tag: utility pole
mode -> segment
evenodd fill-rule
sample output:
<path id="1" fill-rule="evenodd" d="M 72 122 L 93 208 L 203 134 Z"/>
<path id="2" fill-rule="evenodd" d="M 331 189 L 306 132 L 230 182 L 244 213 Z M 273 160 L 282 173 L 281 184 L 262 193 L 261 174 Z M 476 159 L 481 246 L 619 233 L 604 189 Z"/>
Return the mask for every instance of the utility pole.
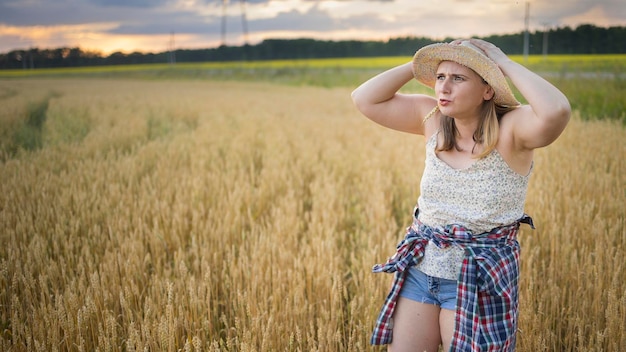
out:
<path id="1" fill-rule="evenodd" d="M 170 65 L 174 65 L 176 63 L 175 54 L 175 36 L 174 31 L 172 31 L 170 36 L 169 49 L 168 48 L 169 55 L 168 60 Z"/>
<path id="2" fill-rule="evenodd" d="M 548 39 L 550 24 L 548 23 L 543 23 L 544 29 L 543 35 L 542 52 L 544 62 L 547 58 L 548 52 Z"/>
<path id="3" fill-rule="evenodd" d="M 222 4 L 221 33 L 221 45 L 225 45 L 226 41 L 226 23 L 227 7 L 229 0 L 222 0 Z"/>
<path id="4" fill-rule="evenodd" d="M 529 23 L 530 3 L 526 1 L 525 14 L 525 23 L 524 38 L 524 42 L 523 53 L 525 63 L 528 59 L 529 49 Z"/>
<path id="5" fill-rule="evenodd" d="M 248 43 L 248 30 L 246 14 L 246 1 L 244 0 L 240 0 L 241 10 L 242 27 L 243 31 L 244 44 L 247 45 Z"/>
<path id="6" fill-rule="evenodd" d="M 222 0 L 221 30 L 221 45 L 226 45 L 227 20 L 227 9 L 229 4 L 229 0 Z M 248 28 L 246 12 L 246 0 L 239 0 L 240 7 L 241 11 L 241 17 L 243 36 L 244 44 L 248 45 Z"/>

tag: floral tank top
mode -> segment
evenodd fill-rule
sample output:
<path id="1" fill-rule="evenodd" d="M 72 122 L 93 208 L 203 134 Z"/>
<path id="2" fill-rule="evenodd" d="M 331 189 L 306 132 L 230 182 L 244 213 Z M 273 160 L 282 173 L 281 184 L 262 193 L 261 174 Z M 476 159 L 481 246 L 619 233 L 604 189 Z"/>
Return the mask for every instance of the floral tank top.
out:
<path id="1" fill-rule="evenodd" d="M 488 156 L 477 160 L 469 167 L 462 169 L 454 169 L 439 158 L 435 153 L 438 131 L 430 137 L 426 144 L 425 166 L 420 185 L 420 195 L 418 200 L 419 220 L 428 226 L 435 227 L 456 224 L 464 226 L 476 234 L 490 231 L 494 228 L 510 224 L 524 216 L 524 206 L 530 174 L 521 175 L 511 169 L 495 148 Z M 423 259 L 417 264 L 417 268 L 428 275 L 453 280 L 457 279 L 464 255 L 464 249 L 458 246 L 442 249 L 430 242 L 426 247 Z"/>

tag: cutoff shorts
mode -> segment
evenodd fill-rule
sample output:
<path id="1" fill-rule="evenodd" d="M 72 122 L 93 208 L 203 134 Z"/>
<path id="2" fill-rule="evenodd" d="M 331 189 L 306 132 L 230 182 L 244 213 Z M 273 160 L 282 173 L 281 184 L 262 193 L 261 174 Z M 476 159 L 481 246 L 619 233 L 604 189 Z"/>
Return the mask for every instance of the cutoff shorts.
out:
<path id="1" fill-rule="evenodd" d="M 458 281 L 429 276 L 418 269 L 414 267 L 410 267 L 407 274 L 399 296 L 415 301 L 439 306 L 444 309 L 456 310 L 457 286 Z"/>

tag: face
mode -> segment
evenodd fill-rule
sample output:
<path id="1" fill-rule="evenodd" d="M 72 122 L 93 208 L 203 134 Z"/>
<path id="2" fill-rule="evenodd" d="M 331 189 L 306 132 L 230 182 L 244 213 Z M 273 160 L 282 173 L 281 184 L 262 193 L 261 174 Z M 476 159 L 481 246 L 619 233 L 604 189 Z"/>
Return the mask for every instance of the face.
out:
<path id="1" fill-rule="evenodd" d="M 478 118 L 483 102 L 493 97 L 493 91 L 489 85 L 485 83 L 481 77 L 471 69 L 452 61 L 442 61 L 439 66 L 436 75 L 435 92 L 437 97 L 440 110 L 445 115 L 458 119 Z"/>

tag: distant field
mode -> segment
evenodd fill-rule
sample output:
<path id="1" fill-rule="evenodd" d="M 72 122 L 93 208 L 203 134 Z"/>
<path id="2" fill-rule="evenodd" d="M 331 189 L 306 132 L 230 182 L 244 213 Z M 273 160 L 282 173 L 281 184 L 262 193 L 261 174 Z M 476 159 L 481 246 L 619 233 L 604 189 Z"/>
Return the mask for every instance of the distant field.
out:
<path id="1" fill-rule="evenodd" d="M 367 345 L 370 333 L 392 277 L 370 274 L 370 268 L 393 254 L 417 198 L 424 154 L 422 138 L 383 129 L 358 114 L 350 102 L 350 90 L 364 76 L 396 63 L 389 59 L 377 59 L 383 62 L 362 70 L 358 65 L 373 64 L 373 60 L 342 61 L 346 68 L 337 69 L 327 61 L 313 61 L 326 67 L 292 69 L 284 65 L 240 69 L 207 65 L 180 65 L 160 68 L 118 67 L 115 74 L 100 68 L 33 72 L 0 80 L 0 287 L 0 351 L 380 351 Z M 526 208 L 538 229 L 522 229 L 520 326 L 517 351 L 624 351 L 626 323 L 626 129 L 617 116 L 596 116 L 583 108 L 576 111 L 570 124 L 555 144 L 537 151 Z M 588 104 L 600 107 L 603 94 L 624 104 L 624 80 L 601 80 L 591 88 L 604 90 Z M 587 86 L 572 102 L 591 93 Z"/>
<path id="2" fill-rule="evenodd" d="M 182 79 L 251 81 L 258 82 L 271 82 L 295 86 L 353 87 L 379 72 L 410 60 L 409 56 L 403 57 L 348 58 L 342 59 L 280 60 L 269 61 L 241 62 L 191 63 L 115 66 L 25 70 L 0 70 L 0 79 L 33 78 L 61 78 L 65 77 L 86 78 L 118 78 L 152 80 L 177 80 Z M 512 56 L 513 60 L 520 62 L 552 82 L 565 92 L 574 108 L 580 112 L 583 119 L 614 119 L 626 124 L 626 55 L 551 55 L 546 57 L 540 56 L 529 56 L 526 61 L 522 56 Z M 406 86 L 406 91 L 429 92 L 415 81 Z"/>
<path id="3" fill-rule="evenodd" d="M 343 58 L 255 61 L 208 62 L 200 63 L 155 64 L 135 65 L 103 66 L 30 70 L 0 70 L 0 77 L 15 77 L 68 74 L 151 72 L 158 76 L 158 71 L 169 71 L 178 72 L 184 76 L 187 70 L 212 70 L 229 69 L 233 70 L 258 69 L 303 68 L 347 68 L 370 69 L 382 69 L 400 64 L 410 60 L 410 56 L 402 57 Z M 548 69 L 591 70 L 604 70 L 613 71 L 626 69 L 626 54 L 614 54 L 612 55 L 550 55 L 546 57 L 534 55 L 528 56 L 527 61 L 520 55 L 510 56 L 515 61 L 526 64 L 534 70 Z"/>

